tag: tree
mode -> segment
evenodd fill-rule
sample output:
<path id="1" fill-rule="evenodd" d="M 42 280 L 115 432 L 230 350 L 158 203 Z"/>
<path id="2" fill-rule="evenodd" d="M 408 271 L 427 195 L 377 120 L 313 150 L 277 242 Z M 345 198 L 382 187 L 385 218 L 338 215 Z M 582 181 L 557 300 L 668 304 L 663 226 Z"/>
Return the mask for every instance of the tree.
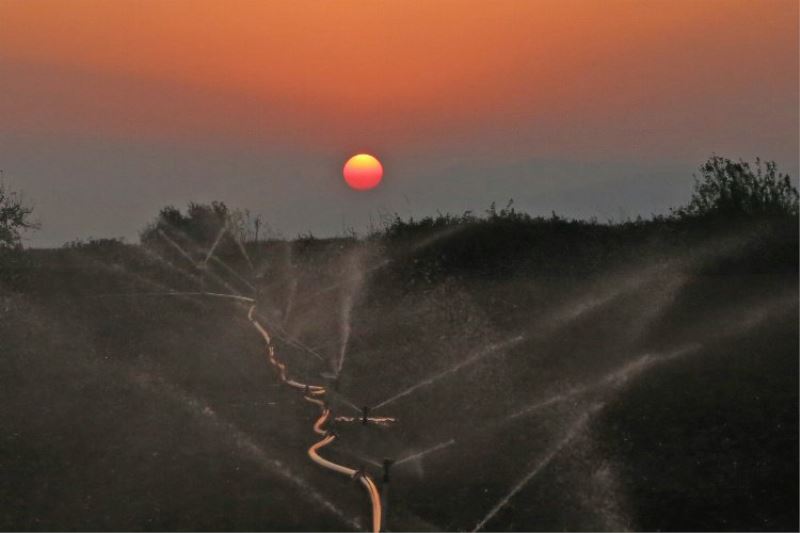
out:
<path id="1" fill-rule="evenodd" d="M 675 211 L 678 216 L 699 216 L 717 214 L 733 216 L 738 215 L 787 215 L 798 216 L 798 190 L 792 185 L 789 175 L 779 173 L 775 162 L 762 163 L 760 159 L 756 159 L 754 167 L 741 159 L 737 162 L 715 155 L 700 167 L 700 176 L 695 175 L 695 183 L 692 197 L 688 205 Z"/>
<path id="2" fill-rule="evenodd" d="M 221 230 L 227 226 L 230 215 L 228 207 L 222 202 L 215 202 L 209 204 L 189 203 L 186 214 L 172 206 L 164 207 L 159 213 L 155 221 L 146 227 L 141 236 L 142 242 L 148 243 L 160 240 L 160 233 L 164 233 L 173 239 L 180 241 L 187 241 L 196 245 L 208 247 L 216 240 Z"/>
<path id="3" fill-rule="evenodd" d="M 21 232 L 30 229 L 35 229 L 39 227 L 38 223 L 32 220 L 33 207 L 25 204 L 22 199 L 19 193 L 7 189 L 4 183 L 0 180 L 0 249 L 5 248 L 17 248 L 21 247 Z"/>

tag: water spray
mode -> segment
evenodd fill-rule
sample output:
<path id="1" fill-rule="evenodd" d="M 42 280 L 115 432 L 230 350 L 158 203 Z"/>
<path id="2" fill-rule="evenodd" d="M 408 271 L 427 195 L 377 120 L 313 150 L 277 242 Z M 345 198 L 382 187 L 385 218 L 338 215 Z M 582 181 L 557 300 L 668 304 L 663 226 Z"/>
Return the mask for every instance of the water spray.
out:
<path id="1" fill-rule="evenodd" d="M 255 302 L 250 308 L 247 315 L 250 322 L 261 335 L 265 342 L 268 360 L 278 371 L 280 380 L 290 387 L 302 392 L 306 400 L 317 405 L 320 410 L 320 415 L 313 425 L 313 431 L 323 438 L 308 449 L 308 455 L 311 460 L 323 467 L 356 480 L 363 486 L 369 496 L 372 508 L 372 530 L 376 533 L 380 532 L 383 522 L 383 508 L 381 494 L 373 479 L 362 469 L 356 469 L 330 461 L 320 455 L 319 451 L 333 443 L 339 437 L 335 432 L 325 427 L 333 415 L 326 398 L 329 389 L 324 386 L 298 382 L 289 377 L 286 365 L 278 359 L 270 336 L 266 329 L 258 322 L 254 315 L 256 307 Z M 359 420 L 364 424 L 374 420 L 368 417 L 368 408 L 364 407 L 362 411 L 362 416 Z M 335 421 L 344 422 L 355 421 L 354 417 L 334 417 Z M 385 418 L 374 421 L 387 425 L 395 419 Z"/>
<path id="2" fill-rule="evenodd" d="M 381 527 L 381 531 L 387 531 L 386 525 L 388 513 L 388 500 L 390 481 L 390 469 L 394 462 L 392 459 L 383 459 L 383 470 L 381 492 L 381 500 L 383 508 Z"/>

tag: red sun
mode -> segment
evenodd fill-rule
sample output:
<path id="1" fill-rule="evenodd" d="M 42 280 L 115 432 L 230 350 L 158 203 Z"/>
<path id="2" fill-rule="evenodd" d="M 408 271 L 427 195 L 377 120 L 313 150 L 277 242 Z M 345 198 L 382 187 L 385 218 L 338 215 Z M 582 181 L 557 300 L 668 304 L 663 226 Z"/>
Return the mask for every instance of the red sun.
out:
<path id="1" fill-rule="evenodd" d="M 351 188 L 360 191 L 373 189 L 380 183 L 383 173 L 383 168 L 378 159 L 371 155 L 362 153 L 352 156 L 345 164 L 343 170 L 344 179 Z"/>

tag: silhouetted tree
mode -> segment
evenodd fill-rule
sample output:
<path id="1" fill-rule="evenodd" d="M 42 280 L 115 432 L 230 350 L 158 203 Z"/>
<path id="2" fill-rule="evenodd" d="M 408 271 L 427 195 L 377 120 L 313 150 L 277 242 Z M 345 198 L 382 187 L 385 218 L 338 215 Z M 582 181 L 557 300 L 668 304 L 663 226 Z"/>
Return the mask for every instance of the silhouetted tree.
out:
<path id="1" fill-rule="evenodd" d="M 27 229 L 33 229 L 38 228 L 38 224 L 32 220 L 33 207 L 25 204 L 18 193 L 7 189 L 2 181 L 0 181 L 0 248 L 17 248 L 21 246 L 21 232 Z"/>
<path id="2" fill-rule="evenodd" d="M 194 244 L 206 247 L 211 245 L 217 238 L 221 230 L 227 226 L 230 216 L 230 212 L 227 206 L 222 202 L 215 201 L 209 204 L 190 203 L 185 214 L 173 206 L 164 207 L 159 213 L 155 221 L 147 226 L 141 234 L 141 241 L 146 244 L 161 241 L 161 232 L 178 241 L 188 241 Z"/>
<path id="3" fill-rule="evenodd" d="M 774 162 L 763 163 L 757 158 L 753 169 L 748 162 L 741 160 L 737 162 L 718 156 L 713 156 L 700 167 L 700 176 L 695 176 L 694 192 L 688 206 L 673 211 L 679 216 L 700 216 L 713 214 L 728 215 L 798 215 L 798 191 L 792 184 L 789 175 L 779 173 Z"/>

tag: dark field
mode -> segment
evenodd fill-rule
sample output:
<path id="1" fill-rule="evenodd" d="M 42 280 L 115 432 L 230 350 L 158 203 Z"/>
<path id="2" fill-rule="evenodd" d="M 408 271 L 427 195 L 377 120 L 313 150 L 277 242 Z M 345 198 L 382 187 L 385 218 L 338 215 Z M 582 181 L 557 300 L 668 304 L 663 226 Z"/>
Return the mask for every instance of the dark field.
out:
<path id="1" fill-rule="evenodd" d="M 294 391 L 282 387 L 266 360 L 263 341 L 246 319 L 248 304 L 210 297 L 165 295 L 167 290 L 253 293 L 246 283 L 256 285 L 258 308 L 293 376 L 319 383 L 341 366 L 335 414 L 359 416 L 353 406 L 400 419 L 393 428 L 339 424 L 340 439 L 322 454 L 354 466 L 364 465 L 379 480 L 382 459 L 394 458 L 386 524 L 389 530 L 790 530 L 798 529 L 798 320 L 797 219 L 792 217 L 730 223 L 687 224 L 658 221 L 610 226 L 551 221 L 488 220 L 480 223 L 398 227 L 379 238 L 272 242 L 246 245 L 253 269 L 234 245 L 221 246 L 217 256 L 248 283 L 212 260 L 204 274 L 170 246 L 149 248 L 110 243 L 53 250 L 31 250 L 6 262 L 0 297 L 0 526 L 4 530 L 346 530 L 369 527 L 369 505 L 360 486 L 309 461 L 305 450 L 319 438 L 310 430 L 318 411 Z M 208 248 L 180 243 L 198 263 Z"/>

